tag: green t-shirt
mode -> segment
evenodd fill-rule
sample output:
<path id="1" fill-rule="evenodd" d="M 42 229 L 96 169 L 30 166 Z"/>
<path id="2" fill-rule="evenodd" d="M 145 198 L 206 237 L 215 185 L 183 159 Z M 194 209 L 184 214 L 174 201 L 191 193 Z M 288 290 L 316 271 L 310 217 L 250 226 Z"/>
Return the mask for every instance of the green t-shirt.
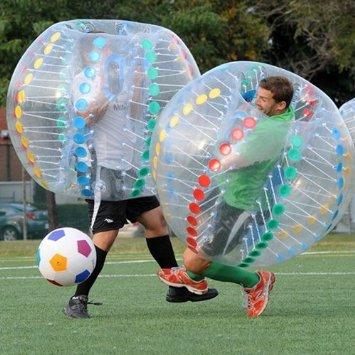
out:
<path id="1" fill-rule="evenodd" d="M 293 109 L 289 107 L 283 114 L 272 116 L 261 121 L 257 124 L 253 132 L 246 136 L 244 142 L 241 142 L 238 151 L 240 154 L 242 167 L 233 170 L 223 174 L 223 182 L 228 178 L 228 183 L 223 184 L 225 189 L 224 200 L 229 205 L 240 209 L 249 210 L 254 210 L 256 207 L 256 200 L 259 198 L 264 199 L 263 187 L 266 181 L 268 175 L 273 168 L 279 158 L 285 143 L 290 126 L 294 118 L 294 113 Z"/>

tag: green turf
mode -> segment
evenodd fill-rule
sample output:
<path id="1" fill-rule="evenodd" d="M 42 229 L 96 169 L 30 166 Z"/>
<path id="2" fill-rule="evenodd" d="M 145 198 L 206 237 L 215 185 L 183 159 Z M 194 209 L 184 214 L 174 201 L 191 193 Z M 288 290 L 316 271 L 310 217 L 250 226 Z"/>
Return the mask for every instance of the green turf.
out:
<path id="1" fill-rule="evenodd" d="M 200 303 L 170 304 L 164 301 L 166 288 L 154 275 L 157 267 L 145 249 L 145 242 L 141 239 L 122 239 L 114 248 L 92 293 L 92 299 L 104 302 L 103 306 L 89 308 L 94 318 L 87 320 L 69 320 L 60 312 L 74 288 L 59 288 L 51 285 L 41 278 L 29 278 L 40 276 L 36 268 L 14 269 L 20 266 L 32 266 L 34 262 L 33 255 L 39 241 L 0 243 L 0 288 L 1 292 L 0 321 L 0 353 L 5 354 L 69 354 L 232 354 L 292 354 L 307 354 L 311 353 L 328 354 L 355 354 L 355 236 L 330 236 L 313 248 L 312 252 L 333 251 L 329 253 L 306 254 L 273 268 L 277 275 L 277 282 L 268 308 L 259 319 L 246 319 L 242 305 L 242 296 L 238 286 L 229 284 L 210 281 L 210 285 L 219 289 L 221 295 L 212 301 Z M 179 253 L 183 250 L 180 242 L 174 239 L 174 244 Z M 146 262 L 128 262 L 146 260 Z"/>

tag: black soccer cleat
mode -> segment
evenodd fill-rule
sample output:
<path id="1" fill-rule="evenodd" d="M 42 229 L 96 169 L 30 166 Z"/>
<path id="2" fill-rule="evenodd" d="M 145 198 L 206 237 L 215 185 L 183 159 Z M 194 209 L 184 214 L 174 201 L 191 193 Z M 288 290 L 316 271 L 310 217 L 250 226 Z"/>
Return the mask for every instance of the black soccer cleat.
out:
<path id="1" fill-rule="evenodd" d="M 187 301 L 195 302 L 204 301 L 212 299 L 219 295 L 217 290 L 213 288 L 209 288 L 207 292 L 201 295 L 196 294 L 191 292 L 184 287 L 180 288 L 169 286 L 169 288 L 166 296 L 166 300 L 167 302 L 176 303 L 189 302 Z"/>
<path id="2" fill-rule="evenodd" d="M 91 317 L 89 313 L 88 314 L 87 305 L 89 304 L 98 305 L 102 305 L 102 303 L 98 303 L 90 302 L 88 300 L 88 296 L 84 295 L 80 295 L 78 296 L 72 296 L 69 301 L 68 303 L 63 310 L 64 314 L 69 318 L 89 318 Z"/>

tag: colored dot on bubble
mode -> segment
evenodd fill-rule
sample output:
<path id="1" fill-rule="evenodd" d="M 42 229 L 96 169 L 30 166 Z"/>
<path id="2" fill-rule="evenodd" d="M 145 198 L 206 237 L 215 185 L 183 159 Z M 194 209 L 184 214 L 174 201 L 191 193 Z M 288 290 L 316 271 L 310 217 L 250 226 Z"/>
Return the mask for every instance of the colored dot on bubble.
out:
<path id="1" fill-rule="evenodd" d="M 192 236 L 197 236 L 198 233 L 197 233 L 196 229 L 192 227 L 187 227 L 189 228 L 186 228 L 187 233 Z"/>
<path id="2" fill-rule="evenodd" d="M 89 93 L 91 89 L 91 88 L 90 84 L 86 83 L 82 83 L 79 85 L 79 89 L 80 93 L 85 94 Z"/>
<path id="3" fill-rule="evenodd" d="M 242 139 L 244 135 L 243 130 L 239 128 L 234 128 L 236 129 L 233 129 L 231 133 L 231 137 L 232 139 L 237 141 Z"/>
<path id="4" fill-rule="evenodd" d="M 46 55 L 50 54 L 53 48 L 53 44 L 49 43 L 51 44 L 49 44 L 45 47 L 43 51 L 45 55 Z"/>
<path id="5" fill-rule="evenodd" d="M 24 90 L 20 90 L 17 94 L 16 98 L 18 103 L 20 104 L 24 103 L 24 102 L 26 99 L 25 91 Z"/>
<path id="6" fill-rule="evenodd" d="M 199 184 L 204 187 L 208 187 L 210 185 L 211 181 L 211 179 L 206 175 L 200 175 L 198 179 Z"/>
<path id="7" fill-rule="evenodd" d="M 150 67 L 147 72 L 148 78 L 152 80 L 156 79 L 158 75 L 158 70 L 156 68 L 152 67 Z"/>
<path id="8" fill-rule="evenodd" d="M 82 176 L 78 177 L 77 181 L 79 185 L 88 185 L 90 183 L 90 179 L 86 176 Z"/>
<path id="9" fill-rule="evenodd" d="M 292 161 L 296 161 L 296 162 L 300 161 L 302 157 L 300 152 L 299 150 L 295 148 L 291 148 L 288 152 L 287 154 L 289 159 Z"/>
<path id="10" fill-rule="evenodd" d="M 166 139 L 167 135 L 167 132 L 165 130 L 161 130 L 159 134 L 159 141 L 162 142 Z"/>
<path id="11" fill-rule="evenodd" d="M 86 137 L 83 135 L 79 133 L 75 134 L 73 138 L 75 143 L 79 144 L 83 144 L 86 140 Z"/>
<path id="12" fill-rule="evenodd" d="M 83 147 L 77 147 L 75 150 L 75 154 L 79 157 L 85 157 L 87 156 L 87 152 L 85 148 Z"/>
<path id="13" fill-rule="evenodd" d="M 143 179 L 137 179 L 134 184 L 134 188 L 137 189 L 143 189 L 145 185 L 145 180 Z"/>
<path id="14" fill-rule="evenodd" d="M 179 117 L 178 116 L 174 116 L 170 119 L 169 126 L 172 128 L 176 127 L 178 125 L 179 121 Z"/>
<path id="15" fill-rule="evenodd" d="M 151 63 L 154 63 L 155 62 L 157 58 L 155 53 L 154 51 L 151 51 L 147 52 L 145 56 L 147 60 Z"/>
<path id="16" fill-rule="evenodd" d="M 34 174 L 37 178 L 41 178 L 42 177 L 42 173 L 40 168 L 39 167 L 35 167 L 33 170 Z"/>
<path id="17" fill-rule="evenodd" d="M 29 141 L 25 136 L 21 136 L 21 143 L 22 145 L 26 150 L 29 146 Z"/>
<path id="18" fill-rule="evenodd" d="M 189 236 L 186 240 L 187 244 L 193 248 L 196 248 L 197 244 L 196 240 L 193 237 Z"/>
<path id="19" fill-rule="evenodd" d="M 80 99 L 75 102 L 75 108 L 79 111 L 83 112 L 84 111 L 88 108 L 88 102 L 84 99 Z"/>
<path id="20" fill-rule="evenodd" d="M 307 219 L 308 224 L 313 225 L 315 223 L 316 223 L 317 220 L 316 219 L 314 216 L 308 216 Z"/>
<path id="21" fill-rule="evenodd" d="M 196 218 L 190 215 L 190 216 L 187 217 L 187 220 L 189 224 L 193 226 L 197 226 L 198 223 Z"/>
<path id="22" fill-rule="evenodd" d="M 345 149 L 343 145 L 340 144 L 336 146 L 336 153 L 339 155 L 343 155 L 345 153 Z"/>
<path id="23" fill-rule="evenodd" d="M 261 241 L 263 242 L 259 242 L 256 246 L 256 249 L 264 249 L 268 247 L 268 243 L 265 241 Z"/>
<path id="24" fill-rule="evenodd" d="M 77 164 L 76 162 L 75 169 L 79 172 L 86 173 L 88 169 L 88 166 L 83 162 L 78 162 Z"/>
<path id="25" fill-rule="evenodd" d="M 157 169 L 158 162 L 158 158 L 159 157 L 155 156 L 153 158 L 153 165 L 154 169 Z"/>
<path id="26" fill-rule="evenodd" d="M 245 127 L 249 129 L 251 129 L 255 127 L 256 126 L 256 122 L 255 118 L 251 117 L 246 117 L 243 122 L 244 126 Z"/>
<path id="27" fill-rule="evenodd" d="M 54 33 L 50 38 L 50 41 L 53 42 L 54 42 L 58 41 L 61 37 L 61 33 L 59 32 Z"/>
<path id="28" fill-rule="evenodd" d="M 62 142 L 65 142 L 67 138 L 66 137 L 64 134 L 59 134 L 58 136 L 58 140 Z"/>
<path id="29" fill-rule="evenodd" d="M 219 146 L 219 150 L 221 154 L 226 155 L 230 154 L 231 152 L 231 147 L 229 143 L 223 143 Z"/>
<path id="30" fill-rule="evenodd" d="M 138 175 L 141 177 L 144 177 L 148 175 L 149 173 L 149 169 L 148 167 L 144 167 L 142 168 L 138 171 Z"/>
<path id="31" fill-rule="evenodd" d="M 211 159 L 208 163 L 208 166 L 210 170 L 215 171 L 219 171 L 221 167 L 221 164 L 219 160 L 215 159 Z"/>
<path id="32" fill-rule="evenodd" d="M 148 39 L 143 39 L 141 43 L 142 47 L 146 50 L 151 50 L 153 47 L 153 43 Z"/>
<path id="33" fill-rule="evenodd" d="M 30 84 L 33 79 L 33 75 L 32 73 L 28 73 L 25 77 L 24 80 L 24 84 L 26 84 L 26 85 Z"/>
<path id="34" fill-rule="evenodd" d="M 56 125 L 57 127 L 62 129 L 65 128 L 66 124 L 66 121 L 64 119 L 60 118 L 56 120 Z"/>
<path id="35" fill-rule="evenodd" d="M 277 228 L 278 228 L 279 224 L 279 222 L 278 221 L 274 219 L 270 219 L 267 223 L 267 227 L 271 230 L 273 230 Z"/>
<path id="36" fill-rule="evenodd" d="M 14 112 L 15 116 L 17 119 L 21 118 L 22 114 L 22 108 L 20 106 L 16 106 Z"/>
<path id="37" fill-rule="evenodd" d="M 325 204 L 321 206 L 320 208 L 320 212 L 323 216 L 324 215 L 330 212 L 329 207 L 329 205 Z"/>
<path id="38" fill-rule="evenodd" d="M 82 195 L 86 197 L 90 197 L 92 194 L 91 190 L 89 188 L 85 188 L 87 189 L 84 189 L 81 191 Z"/>
<path id="39" fill-rule="evenodd" d="M 197 105 L 200 105 L 206 102 L 208 98 L 207 95 L 203 94 L 204 95 L 199 95 L 196 99 L 196 101 L 195 101 Z"/>
<path id="40" fill-rule="evenodd" d="M 85 127 L 86 123 L 85 119 L 83 117 L 79 116 L 77 116 L 76 118 L 75 116 L 74 123 L 74 127 L 78 129 L 81 129 Z"/>
<path id="41" fill-rule="evenodd" d="M 300 148 L 302 146 L 303 142 L 303 141 L 302 137 L 297 135 L 293 135 L 291 138 L 291 142 L 292 146 L 296 148 Z"/>
<path id="42" fill-rule="evenodd" d="M 15 125 L 16 131 L 20 134 L 24 133 L 23 132 L 23 126 L 21 122 L 17 121 Z"/>
<path id="43" fill-rule="evenodd" d="M 248 257 L 243 260 L 244 262 L 250 264 L 256 261 L 255 260 L 253 257 L 248 256 Z"/>
<path id="44" fill-rule="evenodd" d="M 261 241 L 265 241 L 264 242 L 272 240 L 274 238 L 273 233 L 269 232 L 267 232 L 263 234 L 261 239 L 263 240 Z"/>
<path id="45" fill-rule="evenodd" d="M 151 84 L 150 84 L 148 89 L 151 96 L 155 96 L 159 95 L 160 91 L 159 85 L 157 83 L 153 83 Z"/>
<path id="46" fill-rule="evenodd" d="M 300 224 L 297 224 L 292 227 L 292 231 L 296 234 L 300 234 L 302 232 L 303 228 L 304 227 Z"/>
<path id="47" fill-rule="evenodd" d="M 200 201 L 204 199 L 205 197 L 205 196 L 204 192 L 200 189 L 196 189 L 193 191 L 193 195 L 196 200 Z"/>
<path id="48" fill-rule="evenodd" d="M 155 119 L 151 119 L 147 122 L 147 126 L 146 127 L 148 131 L 153 131 L 156 125 L 156 121 Z"/>
<path id="49" fill-rule="evenodd" d="M 221 92 L 219 88 L 216 88 L 212 89 L 209 93 L 209 97 L 212 99 L 219 97 Z"/>
<path id="50" fill-rule="evenodd" d="M 149 161 L 149 150 L 145 150 L 147 151 L 144 151 L 142 155 L 142 159 L 145 161 Z"/>
<path id="51" fill-rule="evenodd" d="M 195 203 L 190 203 L 189 205 L 189 209 L 192 213 L 196 214 L 200 213 L 201 210 L 199 205 Z"/>
<path id="52" fill-rule="evenodd" d="M 284 172 L 286 179 L 290 180 L 294 180 L 297 176 L 297 169 L 295 167 L 289 166 L 284 169 Z"/>
<path id="53" fill-rule="evenodd" d="M 145 140 L 145 144 L 148 148 L 150 146 L 152 137 L 150 136 L 146 138 Z"/>
<path id="54" fill-rule="evenodd" d="M 189 104 L 184 105 L 183 110 L 183 114 L 186 115 L 187 115 L 192 111 L 193 107 L 191 103 L 187 103 Z"/>
<path id="55" fill-rule="evenodd" d="M 159 142 L 157 144 L 156 142 L 155 151 L 158 156 L 159 156 L 161 150 L 161 146 Z"/>
<path id="56" fill-rule="evenodd" d="M 279 216 L 283 214 L 285 210 L 285 206 L 282 204 L 275 204 L 272 209 L 272 213 L 277 216 Z"/>
<path id="57" fill-rule="evenodd" d="M 160 107 L 161 108 L 159 103 L 155 101 L 151 102 L 148 106 L 149 112 L 152 114 L 156 114 L 160 111 Z"/>
<path id="58" fill-rule="evenodd" d="M 35 160 L 35 155 L 30 151 L 28 151 L 27 154 L 27 158 L 31 163 L 35 163 L 36 159 Z"/>
<path id="59" fill-rule="evenodd" d="M 100 54 L 98 52 L 94 51 L 90 52 L 88 55 L 90 60 L 94 62 L 97 62 L 100 58 Z"/>
<path id="60" fill-rule="evenodd" d="M 94 47 L 95 46 L 100 49 L 101 49 L 105 46 L 107 42 L 105 38 L 103 37 L 98 37 L 93 40 Z"/>
<path id="61" fill-rule="evenodd" d="M 279 190 L 281 197 L 285 198 L 289 196 L 290 195 L 292 191 L 292 187 L 290 185 L 284 184 L 280 186 Z"/>
<path id="62" fill-rule="evenodd" d="M 84 70 L 84 74 L 87 78 L 91 78 L 92 79 L 95 75 L 95 69 L 90 67 L 86 67 Z"/>
<path id="63" fill-rule="evenodd" d="M 42 66 L 43 62 L 43 58 L 39 58 L 35 60 L 34 64 L 34 68 L 37 69 L 38 69 Z"/>
<path id="64" fill-rule="evenodd" d="M 255 257 L 260 256 L 261 255 L 260 251 L 253 249 L 255 250 L 252 250 L 249 254 L 250 256 Z"/>

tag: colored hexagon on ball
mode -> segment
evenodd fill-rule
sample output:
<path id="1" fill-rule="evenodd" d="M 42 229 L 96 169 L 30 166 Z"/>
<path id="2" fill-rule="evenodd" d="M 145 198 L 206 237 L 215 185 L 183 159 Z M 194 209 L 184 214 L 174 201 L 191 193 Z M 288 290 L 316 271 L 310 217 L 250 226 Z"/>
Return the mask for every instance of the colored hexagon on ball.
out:
<path id="1" fill-rule="evenodd" d="M 92 250 L 90 246 L 87 242 L 88 241 L 83 240 L 79 240 L 77 243 L 78 247 L 78 252 L 86 257 L 88 257 L 90 255 L 91 251 Z"/>
<path id="2" fill-rule="evenodd" d="M 55 254 L 49 261 L 54 271 L 65 271 L 67 268 L 67 258 L 59 254 Z"/>

